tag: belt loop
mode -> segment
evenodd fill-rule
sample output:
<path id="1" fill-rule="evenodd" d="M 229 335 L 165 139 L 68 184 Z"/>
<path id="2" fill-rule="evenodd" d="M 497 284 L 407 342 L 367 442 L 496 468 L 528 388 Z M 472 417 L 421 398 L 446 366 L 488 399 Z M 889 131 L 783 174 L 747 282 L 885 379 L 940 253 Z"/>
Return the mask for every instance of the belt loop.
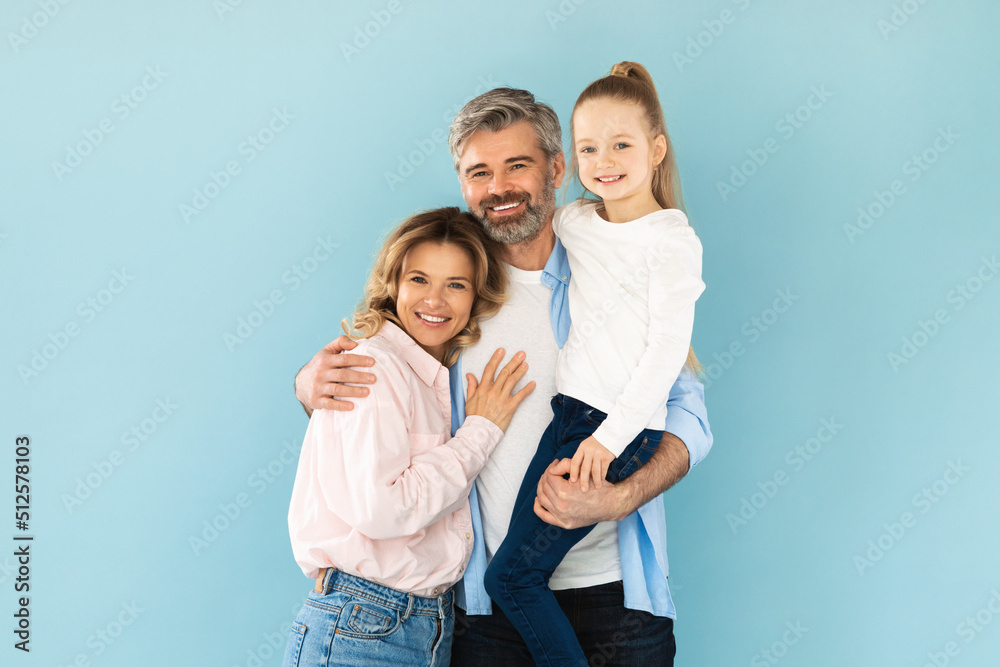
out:
<path id="1" fill-rule="evenodd" d="M 320 594 L 325 594 L 325 581 L 328 570 L 328 568 L 320 568 L 317 576 L 315 585 L 314 592 Z"/>
<path id="2" fill-rule="evenodd" d="M 414 599 L 414 595 L 407 593 L 407 607 L 402 617 L 403 622 L 408 619 L 411 613 L 413 607 Z"/>

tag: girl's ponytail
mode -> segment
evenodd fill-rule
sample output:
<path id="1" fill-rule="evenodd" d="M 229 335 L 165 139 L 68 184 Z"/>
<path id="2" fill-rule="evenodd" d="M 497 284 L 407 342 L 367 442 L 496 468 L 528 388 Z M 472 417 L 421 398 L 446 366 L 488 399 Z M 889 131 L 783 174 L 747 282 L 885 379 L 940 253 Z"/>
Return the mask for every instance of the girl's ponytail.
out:
<path id="1" fill-rule="evenodd" d="M 658 101 L 655 85 L 651 76 L 644 66 L 638 63 L 628 61 L 624 61 L 615 65 L 610 72 L 608 76 L 624 77 L 635 81 L 647 87 L 651 95 Z"/>

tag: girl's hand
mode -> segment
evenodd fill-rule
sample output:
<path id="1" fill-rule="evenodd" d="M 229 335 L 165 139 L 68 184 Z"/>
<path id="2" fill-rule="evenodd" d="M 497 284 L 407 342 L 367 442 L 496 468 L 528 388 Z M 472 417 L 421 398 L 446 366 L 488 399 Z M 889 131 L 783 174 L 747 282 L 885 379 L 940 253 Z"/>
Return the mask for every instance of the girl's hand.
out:
<path id="1" fill-rule="evenodd" d="M 482 380 L 478 382 L 473 374 L 466 374 L 469 383 L 467 393 L 466 416 L 476 415 L 485 417 L 497 425 L 501 430 L 506 431 L 512 417 L 522 400 L 534 390 L 536 382 L 530 382 L 514 394 L 514 389 L 529 367 L 523 361 L 526 355 L 519 351 L 506 366 L 497 373 L 496 369 L 505 356 L 502 348 L 496 351 L 484 369 Z"/>
<path id="2" fill-rule="evenodd" d="M 586 492 L 589 487 L 589 481 L 592 477 L 596 489 L 602 488 L 610 463 L 617 457 L 592 436 L 590 436 L 581 443 L 571 461 L 570 470 L 570 482 L 575 483 L 579 477 L 582 491 Z"/>

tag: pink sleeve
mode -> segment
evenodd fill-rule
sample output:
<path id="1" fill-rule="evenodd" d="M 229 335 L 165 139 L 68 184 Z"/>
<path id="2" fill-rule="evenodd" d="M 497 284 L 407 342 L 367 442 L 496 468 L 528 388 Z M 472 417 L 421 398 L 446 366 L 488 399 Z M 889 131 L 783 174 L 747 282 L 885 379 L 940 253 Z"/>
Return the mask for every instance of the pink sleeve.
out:
<path id="1" fill-rule="evenodd" d="M 378 377 L 367 400 L 356 400 L 354 410 L 343 412 L 316 410 L 310 421 L 302 449 L 311 448 L 316 454 L 310 476 L 318 486 L 326 505 L 349 525 L 372 539 L 386 539 L 411 535 L 460 508 L 467 499 L 472 483 L 503 434 L 499 427 L 482 417 L 472 416 L 466 420 L 455 436 L 411 434 L 407 427 L 413 410 L 426 409 L 413 403 L 405 375 L 410 371 L 390 356 L 373 354 L 377 360 L 374 371 Z"/>

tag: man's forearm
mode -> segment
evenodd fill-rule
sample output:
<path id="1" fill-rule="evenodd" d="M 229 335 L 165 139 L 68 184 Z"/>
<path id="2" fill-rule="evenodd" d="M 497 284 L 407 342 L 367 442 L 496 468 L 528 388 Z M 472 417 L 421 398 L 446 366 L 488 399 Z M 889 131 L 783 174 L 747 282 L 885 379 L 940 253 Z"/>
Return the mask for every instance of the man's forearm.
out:
<path id="1" fill-rule="evenodd" d="M 299 377 L 308 365 L 308 363 L 302 367 L 296 375 L 294 381 L 294 389 L 296 398 L 302 406 L 307 416 L 311 418 L 312 410 L 311 408 L 307 406 L 303 397 L 299 395 Z"/>
<path id="2" fill-rule="evenodd" d="M 680 481 L 689 470 L 690 460 L 688 449 L 680 438 L 666 431 L 656 451 L 647 463 L 626 479 L 615 486 L 620 491 L 619 510 L 619 520 L 630 514 Z"/>

